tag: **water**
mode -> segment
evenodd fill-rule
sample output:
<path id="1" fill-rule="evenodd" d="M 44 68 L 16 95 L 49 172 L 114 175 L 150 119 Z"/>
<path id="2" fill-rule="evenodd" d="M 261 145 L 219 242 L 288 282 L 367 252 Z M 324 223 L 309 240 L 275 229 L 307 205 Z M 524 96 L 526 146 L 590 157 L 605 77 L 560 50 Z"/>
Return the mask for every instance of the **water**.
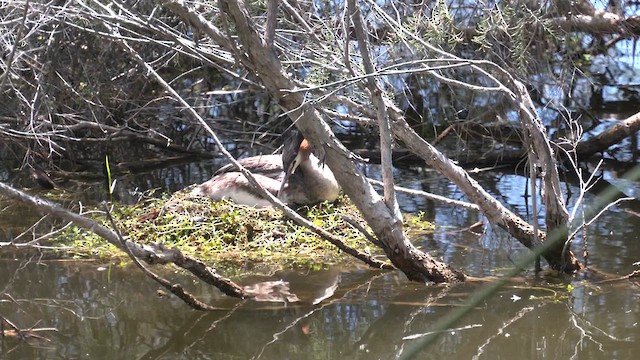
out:
<path id="1" fill-rule="evenodd" d="M 289 305 L 243 302 L 221 297 L 217 291 L 196 286 L 192 289 L 199 297 L 221 309 L 210 313 L 193 311 L 171 297 L 158 297 L 157 286 L 130 267 L 99 271 L 94 264 L 69 264 L 58 262 L 32 262 L 18 271 L 18 262 L 1 262 L 2 273 L 13 275 L 10 290 L 13 300 L 3 298 L 2 315 L 23 326 L 55 327 L 57 332 L 40 333 L 50 340 L 30 340 L 27 344 L 10 338 L 2 342 L 2 358 L 23 359 L 32 358 L 153 359 L 354 359 L 394 359 L 410 341 L 402 338 L 429 332 L 433 323 L 463 303 L 481 285 L 472 283 L 453 287 L 427 287 L 408 282 L 398 273 L 382 273 L 366 270 L 344 272 L 280 273 L 277 277 L 290 281 L 304 300 L 314 299 L 313 291 L 340 276 L 339 288 L 334 297 L 316 305 L 305 304 Z M 578 358 L 601 359 L 630 359 L 637 350 L 639 311 L 638 291 L 626 283 L 604 286 L 588 286 L 575 280 L 576 289 L 569 295 L 563 282 L 551 286 L 544 280 L 536 281 L 518 279 L 487 300 L 443 335 L 418 358 L 435 358 L 455 354 L 456 358 L 511 359 L 515 358 L 566 359 L 575 354 Z"/>
<path id="2" fill-rule="evenodd" d="M 400 272 L 381 272 L 360 267 L 334 267 L 321 271 L 295 270 L 235 280 L 243 284 L 282 279 L 291 283 L 291 290 L 303 300 L 298 304 L 262 303 L 230 299 L 211 287 L 195 282 L 184 273 L 160 268 L 152 268 L 175 283 L 179 282 L 200 299 L 220 309 L 209 313 L 193 311 L 171 295 L 165 295 L 157 285 L 132 266 L 119 266 L 92 262 L 56 261 L 3 252 L 0 264 L 0 314 L 21 328 L 56 328 L 37 334 L 44 338 L 24 341 L 9 337 L 0 341 L 0 358 L 13 359 L 304 359 L 394 359 L 432 329 L 436 322 L 460 307 L 488 281 L 474 281 L 453 287 L 429 286 L 408 282 Z M 523 358 L 548 359 L 586 358 L 593 359 L 630 359 L 640 350 L 640 290 L 636 279 L 601 284 L 602 276 L 591 273 L 570 277 L 537 277 L 529 271 L 506 285 L 440 336 L 416 358 L 505 359 Z M 405 211 L 424 211 L 439 227 L 435 233 L 414 240 L 416 245 L 469 274 L 488 280 L 503 273 L 528 252 L 499 229 L 488 227 L 479 235 L 461 229 L 483 219 L 478 213 L 402 195 L 400 200 Z M 633 262 L 640 261 L 640 224 L 639 219 L 617 208 L 607 213 L 590 228 L 587 242 L 590 252 L 589 265 L 610 275 L 627 274 L 634 270 Z M 474 176 L 518 213 L 526 213 L 522 191 L 524 179 L 516 175 L 486 173 Z M 399 169 L 397 174 L 403 185 L 463 199 L 455 187 L 437 175 Z M 333 296 L 313 305 L 336 281 L 338 285 Z M 585 239 L 579 239 L 572 249 L 579 253 Z M 371 176 L 376 176 L 376 168 L 366 169 Z"/>

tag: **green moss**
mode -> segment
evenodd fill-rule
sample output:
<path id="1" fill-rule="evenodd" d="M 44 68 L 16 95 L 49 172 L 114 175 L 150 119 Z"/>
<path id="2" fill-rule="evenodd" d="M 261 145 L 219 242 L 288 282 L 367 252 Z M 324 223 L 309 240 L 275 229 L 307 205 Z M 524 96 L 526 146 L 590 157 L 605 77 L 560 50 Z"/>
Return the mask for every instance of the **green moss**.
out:
<path id="1" fill-rule="evenodd" d="M 104 260 L 116 257 L 123 255 L 118 248 L 92 233 L 89 233 L 75 226 L 70 226 L 65 229 L 56 237 L 51 241 L 56 245 L 63 245 L 62 249 L 56 251 L 61 255 L 77 259 L 82 258 L 96 258 Z"/>
<path id="2" fill-rule="evenodd" d="M 244 265 L 248 264 L 272 267 L 309 267 L 314 268 L 345 261 L 351 258 L 341 253 L 337 248 L 311 231 L 286 217 L 281 211 L 272 209 L 257 209 L 224 201 L 217 202 L 206 199 L 190 197 L 188 189 L 169 197 L 154 197 L 149 194 L 136 204 L 129 206 L 117 206 L 112 214 L 121 233 L 129 239 L 141 243 L 162 243 L 166 246 L 178 249 L 191 256 L 218 264 Z M 364 236 L 341 218 L 346 215 L 357 221 L 366 229 L 371 232 L 353 204 L 344 195 L 333 203 L 324 203 L 311 207 L 298 208 L 298 212 L 316 225 L 325 229 L 344 240 L 349 246 L 375 254 L 383 254 L 362 237 Z M 93 234 L 71 226 L 52 241 L 73 248 L 72 255 L 76 257 L 80 256 L 106 258 L 125 256 L 122 252 Z M 411 236 L 433 230 L 432 224 L 424 220 L 424 213 L 414 216 L 406 216 L 404 220 Z M 99 222 L 106 223 L 105 218 L 96 218 Z"/>

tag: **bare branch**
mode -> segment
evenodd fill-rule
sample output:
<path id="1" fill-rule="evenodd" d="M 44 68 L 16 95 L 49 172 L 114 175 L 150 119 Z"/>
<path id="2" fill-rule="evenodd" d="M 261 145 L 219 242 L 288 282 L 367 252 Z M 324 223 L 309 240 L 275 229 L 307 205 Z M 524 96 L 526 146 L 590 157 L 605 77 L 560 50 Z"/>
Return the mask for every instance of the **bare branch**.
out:
<path id="1" fill-rule="evenodd" d="M 376 79 L 372 78 L 368 78 L 366 84 L 376 109 L 377 119 L 380 136 L 380 143 L 382 174 L 384 186 L 384 197 L 386 205 L 394 215 L 396 221 L 401 222 L 401 215 L 395 194 L 392 163 L 392 141 L 391 128 L 388 115 L 386 102 L 388 102 L 384 97 L 383 92 Z M 374 72 L 374 66 L 371 58 L 362 20 L 360 9 L 356 4 L 354 0 L 347 0 L 349 13 L 358 42 L 365 72 L 369 74 Z"/>
<path id="2" fill-rule="evenodd" d="M 0 182 L 0 194 L 4 195 L 31 207 L 35 210 L 45 212 L 62 219 L 72 222 L 79 227 L 94 233 L 125 252 L 124 245 L 134 255 L 150 264 L 165 264 L 172 263 L 190 272 L 203 281 L 218 288 L 228 296 L 243 298 L 247 297 L 242 288 L 229 280 L 218 275 L 214 270 L 198 260 L 185 255 L 175 249 L 168 249 L 158 244 L 150 244 L 142 246 L 126 239 L 123 245 L 116 233 L 88 218 L 71 212 L 58 205 L 43 199 L 32 196 Z"/>

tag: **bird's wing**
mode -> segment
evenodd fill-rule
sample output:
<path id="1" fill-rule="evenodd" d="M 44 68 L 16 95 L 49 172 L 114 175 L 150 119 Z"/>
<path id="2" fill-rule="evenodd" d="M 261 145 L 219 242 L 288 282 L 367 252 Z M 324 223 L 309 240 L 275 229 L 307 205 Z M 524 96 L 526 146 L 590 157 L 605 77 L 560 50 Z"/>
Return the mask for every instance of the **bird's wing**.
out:
<path id="1" fill-rule="evenodd" d="M 270 178 L 277 179 L 281 177 L 283 172 L 282 157 L 281 155 L 261 155 L 259 156 L 255 156 L 242 159 L 238 161 L 245 168 L 253 173 L 262 175 Z M 227 164 L 216 171 L 214 175 L 230 172 L 237 171 L 236 167 L 232 164 Z"/>

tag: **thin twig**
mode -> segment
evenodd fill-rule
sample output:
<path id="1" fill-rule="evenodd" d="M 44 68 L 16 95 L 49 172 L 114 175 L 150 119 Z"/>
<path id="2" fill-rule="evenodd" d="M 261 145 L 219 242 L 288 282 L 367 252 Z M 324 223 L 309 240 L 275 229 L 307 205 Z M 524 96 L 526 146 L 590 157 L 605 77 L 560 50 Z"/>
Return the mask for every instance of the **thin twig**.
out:
<path id="1" fill-rule="evenodd" d="M 419 190 L 411 189 L 395 185 L 397 186 L 394 187 L 397 192 L 424 197 L 424 198 L 444 203 L 449 205 L 458 206 L 468 209 L 478 211 L 480 210 L 479 206 L 475 204 L 470 203 L 452 199 L 439 195 Z M 382 182 L 373 179 L 367 178 L 370 183 L 374 185 L 383 186 Z"/>

